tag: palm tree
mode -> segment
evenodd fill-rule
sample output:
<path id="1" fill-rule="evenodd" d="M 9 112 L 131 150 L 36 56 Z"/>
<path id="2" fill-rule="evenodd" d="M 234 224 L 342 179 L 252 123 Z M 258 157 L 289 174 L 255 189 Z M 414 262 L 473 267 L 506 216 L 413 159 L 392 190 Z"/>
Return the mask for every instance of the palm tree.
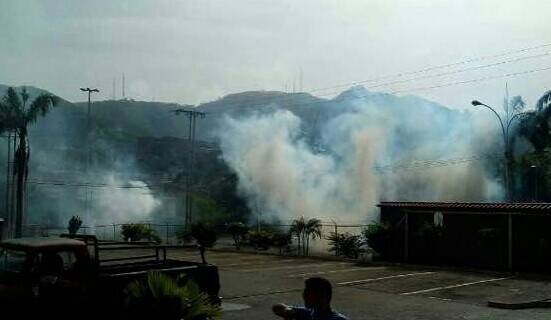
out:
<path id="1" fill-rule="evenodd" d="M 304 233 L 306 226 L 306 221 L 303 215 L 302 217 L 293 220 L 289 231 L 291 235 L 296 235 L 297 237 L 298 254 L 302 253 L 301 252 L 301 244 L 305 245 L 303 241 L 302 241 L 304 234 Z"/>
<path id="2" fill-rule="evenodd" d="M 21 237 L 22 233 L 24 190 L 29 170 L 28 166 L 30 157 L 30 147 L 28 143 L 28 125 L 35 123 L 40 116 L 44 116 L 50 109 L 58 103 L 59 99 L 54 95 L 45 93 L 40 95 L 29 104 L 29 94 L 24 86 L 19 95 L 14 88 L 10 87 L 0 103 L 0 134 L 7 131 L 15 133 L 15 137 L 17 141 L 17 148 L 14 157 L 14 173 L 16 180 L 16 210 L 15 233 L 15 237 Z"/>
<path id="3" fill-rule="evenodd" d="M 306 222 L 306 224 L 304 233 L 305 235 L 305 244 L 303 245 L 304 249 L 305 256 L 309 256 L 309 246 L 310 238 L 314 239 L 323 237 L 322 236 L 322 224 L 321 220 L 314 218 L 310 219 Z"/>
<path id="4" fill-rule="evenodd" d="M 536 109 L 537 111 L 541 111 L 551 105 L 551 89 L 543 94 L 537 102 L 536 105 Z"/>
<path id="5" fill-rule="evenodd" d="M 519 134 L 527 139 L 533 146 L 537 154 L 541 154 L 547 147 L 551 146 L 551 127 L 550 123 L 551 119 L 551 90 L 544 93 L 544 94 L 537 102 L 535 111 L 529 112 L 527 114 L 521 121 L 519 128 Z"/>

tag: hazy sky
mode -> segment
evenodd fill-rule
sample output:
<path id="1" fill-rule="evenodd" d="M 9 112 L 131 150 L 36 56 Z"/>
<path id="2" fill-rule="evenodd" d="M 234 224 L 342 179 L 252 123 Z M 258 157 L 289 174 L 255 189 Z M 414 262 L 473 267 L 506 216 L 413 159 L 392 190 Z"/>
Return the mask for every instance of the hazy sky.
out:
<path id="1" fill-rule="evenodd" d="M 82 86 L 98 87 L 102 91 L 98 98 L 111 98 L 113 78 L 120 98 L 121 72 L 126 74 L 127 96 L 138 99 L 197 103 L 212 100 L 228 93 L 250 90 L 291 90 L 294 81 L 298 91 L 300 70 L 302 69 L 304 90 L 357 81 L 524 48 L 551 43 L 551 20 L 547 17 L 551 9 L 551 1 L 539 0 L 402 0 L 270 0 L 189 0 L 185 1 L 133 0 L 1 0 L 0 5 L 0 83 L 14 85 L 28 84 L 44 88 L 72 101 L 85 99 L 77 89 Z M 380 86 L 372 89 L 381 91 L 412 90 L 403 93 L 413 93 L 453 107 L 466 107 L 474 97 L 493 104 L 500 104 L 507 80 L 512 94 L 521 94 L 532 104 L 546 89 L 551 89 L 551 70 L 520 76 L 427 90 L 417 89 L 448 83 L 551 67 L 551 46 L 541 49 L 437 70 L 432 72 L 441 73 L 515 59 L 520 61 L 477 70 L 404 83 Z M 387 81 L 366 83 L 367 88 Z M 337 90 L 319 91 L 329 95 Z"/>

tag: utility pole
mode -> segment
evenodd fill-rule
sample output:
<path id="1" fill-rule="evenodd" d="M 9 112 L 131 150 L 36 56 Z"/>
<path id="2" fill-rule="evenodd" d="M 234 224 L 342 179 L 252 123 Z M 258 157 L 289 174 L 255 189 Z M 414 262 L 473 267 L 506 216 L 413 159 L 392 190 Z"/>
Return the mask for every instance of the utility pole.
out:
<path id="1" fill-rule="evenodd" d="M 86 88 L 80 88 L 81 91 L 86 92 L 88 93 L 88 97 L 87 116 L 87 142 L 88 152 L 86 166 L 86 171 L 88 172 L 89 167 L 91 158 L 91 148 L 90 144 L 91 144 L 90 138 L 91 128 L 91 94 L 94 93 L 99 93 L 99 90 L 95 88 L 94 89 Z"/>
<path id="2" fill-rule="evenodd" d="M 89 169 L 91 161 L 91 136 L 90 138 L 91 130 L 91 93 L 99 93 L 99 90 L 96 88 L 90 89 L 92 88 L 80 88 L 81 91 L 89 93 L 88 94 L 87 119 L 87 132 L 86 141 L 87 147 L 86 166 L 85 170 L 87 178 L 87 181 L 89 181 Z M 89 208 L 88 189 L 86 186 L 85 191 L 85 204 L 86 218 L 90 217 L 89 216 Z"/>
<path id="3" fill-rule="evenodd" d="M 190 149 L 188 155 L 188 160 L 186 176 L 185 210 L 185 227 L 188 232 L 191 227 L 193 220 L 192 191 L 194 183 L 195 150 L 195 143 L 196 121 L 197 117 L 204 118 L 206 114 L 202 112 L 186 109 L 179 109 L 172 111 L 178 114 L 184 114 L 188 116 L 188 131 L 188 145 Z"/>
<path id="4" fill-rule="evenodd" d="M 16 143 L 16 138 L 15 133 L 8 131 L 6 136 L 8 144 L 7 145 L 7 152 L 6 175 L 6 180 L 5 203 L 5 221 L 7 232 L 6 236 L 9 238 L 13 237 L 14 233 L 14 225 L 15 219 L 13 216 L 13 203 L 12 194 L 14 194 L 13 185 L 14 185 L 13 176 L 13 167 L 12 167 L 14 163 L 11 158 L 12 143 L 12 139 L 14 147 Z"/>

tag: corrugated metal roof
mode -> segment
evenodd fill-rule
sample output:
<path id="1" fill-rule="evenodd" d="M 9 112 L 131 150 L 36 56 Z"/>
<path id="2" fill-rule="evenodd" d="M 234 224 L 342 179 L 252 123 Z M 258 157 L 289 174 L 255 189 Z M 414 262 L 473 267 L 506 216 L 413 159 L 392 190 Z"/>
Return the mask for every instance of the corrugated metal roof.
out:
<path id="1" fill-rule="evenodd" d="M 391 207 L 409 209 L 427 209 L 436 210 L 465 211 L 476 211 L 478 210 L 486 212 L 504 211 L 511 212 L 509 211 L 522 212 L 540 212 L 542 213 L 547 212 L 551 213 L 551 203 L 506 203 L 484 202 L 391 202 L 383 201 L 378 204 L 378 207 Z"/>

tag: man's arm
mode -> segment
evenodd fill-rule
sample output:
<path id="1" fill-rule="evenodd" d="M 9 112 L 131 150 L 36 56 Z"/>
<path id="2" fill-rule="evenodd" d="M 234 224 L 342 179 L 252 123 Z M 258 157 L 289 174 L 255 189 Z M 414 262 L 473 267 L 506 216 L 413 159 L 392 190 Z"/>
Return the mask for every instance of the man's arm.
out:
<path id="1" fill-rule="evenodd" d="M 295 319 L 296 317 L 296 313 L 294 309 L 284 304 L 280 303 L 281 304 L 275 304 L 272 308 L 273 311 L 276 315 L 285 319 Z"/>

